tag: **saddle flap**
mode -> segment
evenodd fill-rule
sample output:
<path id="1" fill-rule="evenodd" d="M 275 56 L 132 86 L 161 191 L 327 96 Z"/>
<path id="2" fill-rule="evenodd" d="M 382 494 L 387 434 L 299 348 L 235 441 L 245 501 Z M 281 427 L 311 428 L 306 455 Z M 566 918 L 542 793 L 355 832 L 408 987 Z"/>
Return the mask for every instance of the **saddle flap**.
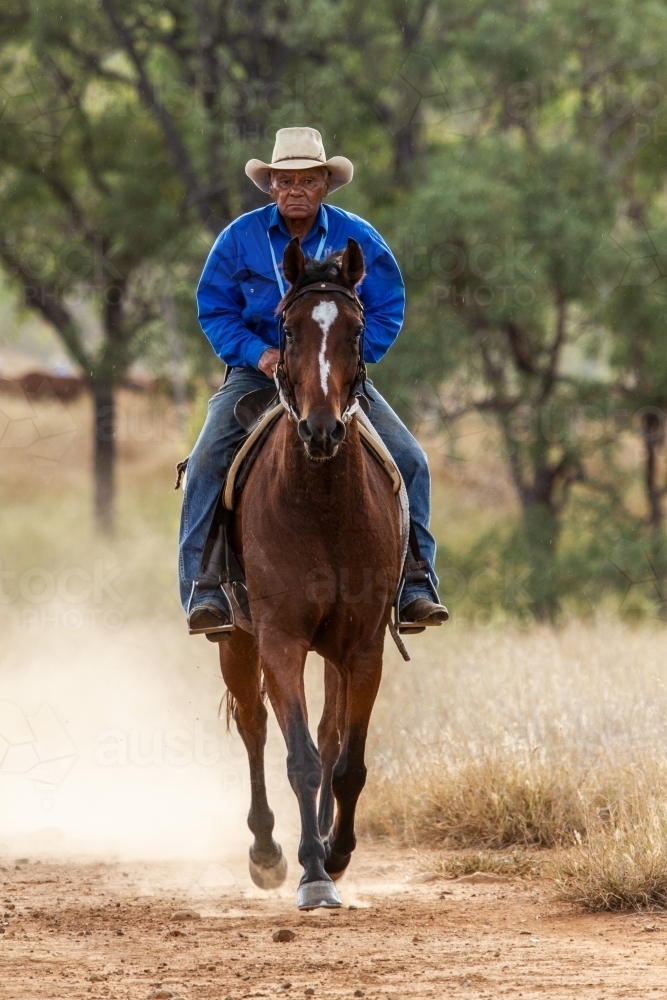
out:
<path id="1" fill-rule="evenodd" d="M 247 432 L 251 432 L 258 423 L 265 412 L 276 404 L 277 398 L 277 391 L 275 385 L 268 386 L 253 390 L 242 396 L 237 402 L 234 409 L 234 415 L 237 421 Z"/>
<path id="2" fill-rule="evenodd" d="M 260 419 L 256 421 L 247 437 L 241 443 L 234 456 L 223 485 L 222 499 L 224 508 L 228 510 L 234 510 L 234 493 L 241 490 L 256 456 L 276 420 L 285 413 L 283 406 L 279 403 L 262 414 Z"/>

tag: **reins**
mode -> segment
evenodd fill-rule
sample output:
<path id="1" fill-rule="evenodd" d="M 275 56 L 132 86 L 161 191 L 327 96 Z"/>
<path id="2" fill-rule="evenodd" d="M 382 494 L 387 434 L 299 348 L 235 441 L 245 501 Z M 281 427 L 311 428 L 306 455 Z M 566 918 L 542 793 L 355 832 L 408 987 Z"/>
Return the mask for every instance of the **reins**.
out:
<path id="1" fill-rule="evenodd" d="M 364 359 L 366 322 L 363 303 L 357 294 L 344 286 L 328 282 L 315 282 L 298 290 L 281 312 L 278 320 L 279 334 L 279 360 L 275 370 L 275 380 L 281 403 L 286 410 L 290 419 L 298 422 L 300 417 L 289 381 L 285 363 L 285 323 L 287 313 L 296 300 L 309 293 L 333 293 L 343 295 L 352 300 L 359 310 L 361 322 L 361 331 L 359 341 L 359 352 L 355 377 L 348 402 L 341 416 L 342 422 L 347 423 L 359 407 L 358 395 L 366 395 L 366 385 L 367 371 Z"/>

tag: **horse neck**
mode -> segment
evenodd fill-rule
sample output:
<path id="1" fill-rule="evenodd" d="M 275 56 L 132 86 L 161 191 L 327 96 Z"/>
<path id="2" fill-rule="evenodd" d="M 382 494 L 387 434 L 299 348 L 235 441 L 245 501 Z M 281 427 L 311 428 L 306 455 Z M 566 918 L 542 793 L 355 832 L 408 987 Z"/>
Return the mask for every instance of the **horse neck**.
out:
<path id="1" fill-rule="evenodd" d="M 358 494 L 359 488 L 367 477 L 357 419 L 352 417 L 347 426 L 346 436 L 334 458 L 321 462 L 316 462 L 308 458 L 293 421 L 285 421 L 285 429 L 280 476 L 285 491 L 292 502 L 301 498 L 309 504 L 320 494 L 326 498 L 329 509 L 346 502 L 351 494 Z"/>

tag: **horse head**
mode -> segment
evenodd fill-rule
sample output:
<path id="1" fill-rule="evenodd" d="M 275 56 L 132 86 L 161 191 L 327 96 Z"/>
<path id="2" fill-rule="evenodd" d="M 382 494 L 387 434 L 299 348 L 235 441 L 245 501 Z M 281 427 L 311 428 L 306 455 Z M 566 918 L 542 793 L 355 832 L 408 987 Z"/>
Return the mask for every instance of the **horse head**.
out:
<path id="1" fill-rule="evenodd" d="M 355 291 L 364 274 L 363 252 L 357 242 L 350 238 L 344 252 L 330 255 L 322 261 L 305 258 L 298 241 L 295 237 L 287 246 L 283 260 L 283 272 L 291 287 L 279 307 L 282 318 L 282 355 L 278 370 L 278 381 L 283 399 L 297 423 L 298 433 L 311 460 L 332 459 L 345 437 L 347 421 L 356 407 L 356 391 L 365 374 L 363 359 L 363 338 L 364 326 L 363 307 Z"/>

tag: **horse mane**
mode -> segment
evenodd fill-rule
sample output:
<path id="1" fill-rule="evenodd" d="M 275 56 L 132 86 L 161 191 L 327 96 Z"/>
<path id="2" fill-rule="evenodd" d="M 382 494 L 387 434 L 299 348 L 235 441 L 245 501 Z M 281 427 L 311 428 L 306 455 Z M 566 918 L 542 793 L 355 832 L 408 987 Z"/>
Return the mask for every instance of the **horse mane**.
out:
<path id="1" fill-rule="evenodd" d="M 291 300 L 297 292 L 308 285 L 324 282 L 339 284 L 344 287 L 348 287 L 348 283 L 343 278 L 341 272 L 341 265 L 344 251 L 334 251 L 321 260 L 313 257 L 305 257 L 304 269 L 298 278 L 286 293 L 276 309 L 276 315 L 282 313 L 288 306 Z"/>

